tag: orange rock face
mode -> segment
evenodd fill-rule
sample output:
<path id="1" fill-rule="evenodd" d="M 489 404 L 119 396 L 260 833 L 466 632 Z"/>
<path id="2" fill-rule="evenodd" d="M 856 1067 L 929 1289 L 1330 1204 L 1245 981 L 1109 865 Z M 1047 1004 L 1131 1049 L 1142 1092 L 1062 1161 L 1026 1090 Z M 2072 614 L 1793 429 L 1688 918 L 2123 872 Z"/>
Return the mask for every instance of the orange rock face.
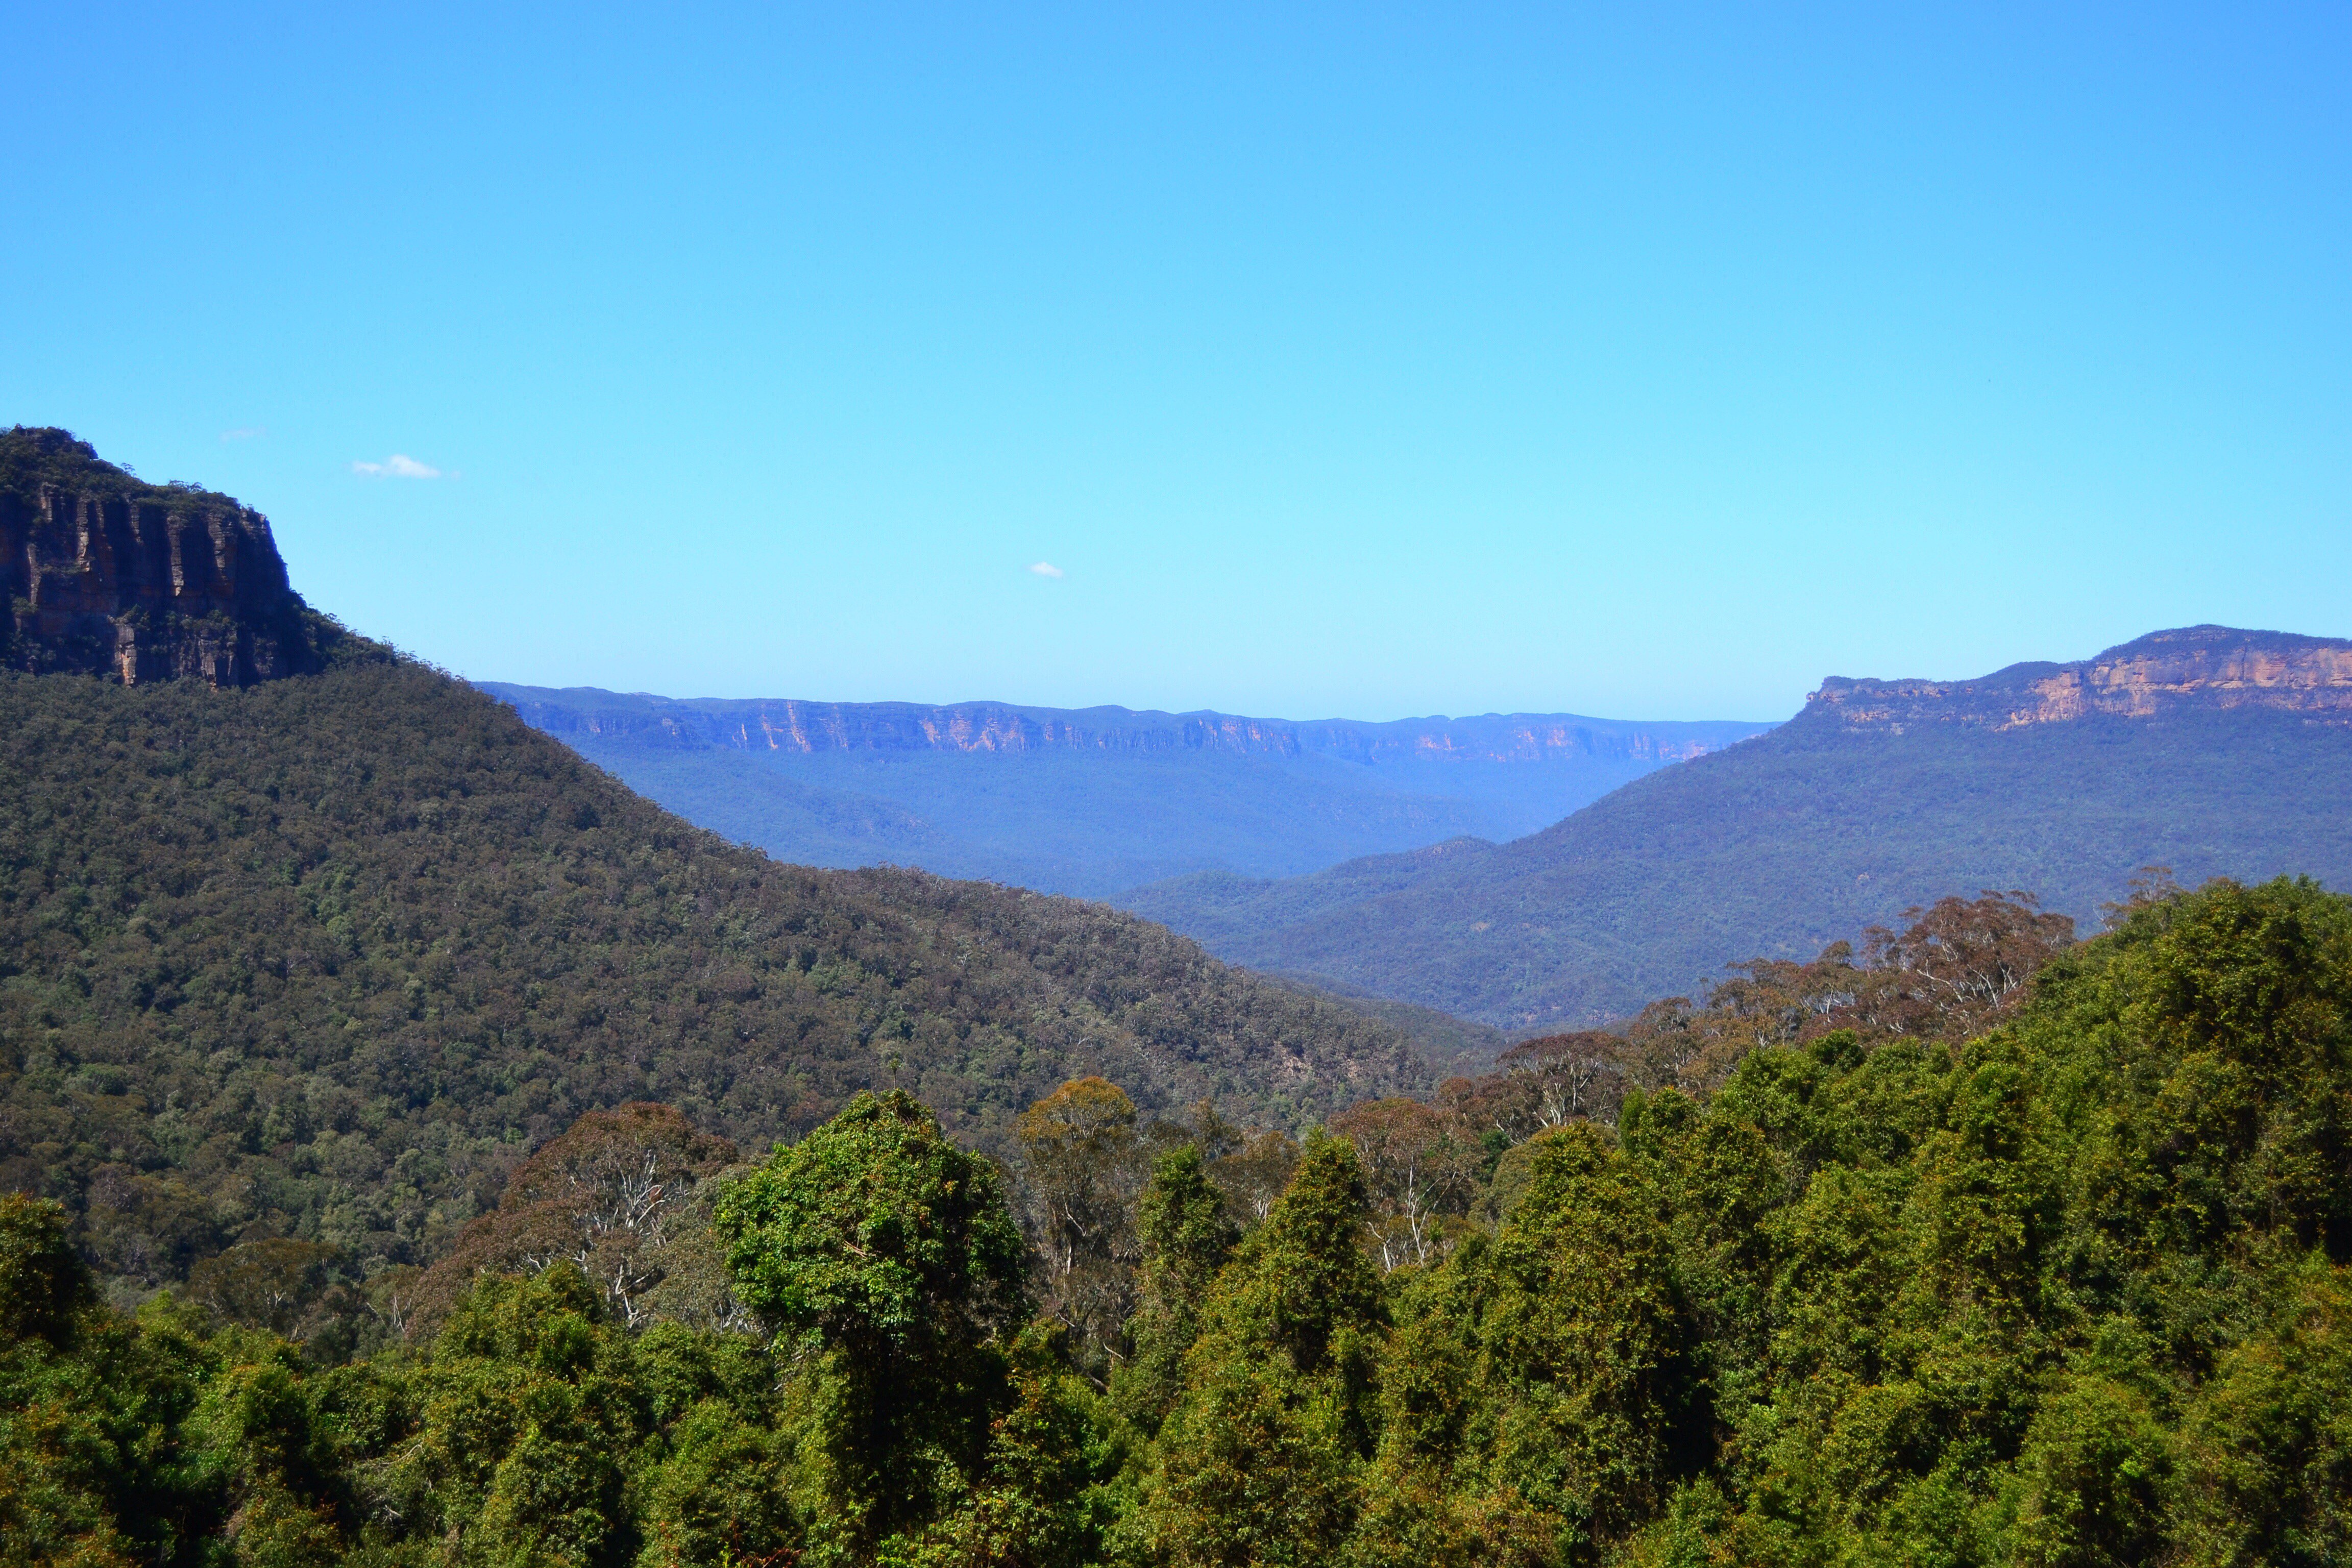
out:
<path id="1" fill-rule="evenodd" d="M 1975 680 L 1953 682 L 1831 679 L 1808 698 L 1807 712 L 1855 728 L 1901 729 L 1916 723 L 1945 723 L 2007 729 L 2105 715 L 2148 719 L 2179 708 L 2266 709 L 2300 713 L 2318 722 L 2352 723 L 2352 641 L 2204 626 L 2155 633 L 2075 664 L 2021 664 Z"/>

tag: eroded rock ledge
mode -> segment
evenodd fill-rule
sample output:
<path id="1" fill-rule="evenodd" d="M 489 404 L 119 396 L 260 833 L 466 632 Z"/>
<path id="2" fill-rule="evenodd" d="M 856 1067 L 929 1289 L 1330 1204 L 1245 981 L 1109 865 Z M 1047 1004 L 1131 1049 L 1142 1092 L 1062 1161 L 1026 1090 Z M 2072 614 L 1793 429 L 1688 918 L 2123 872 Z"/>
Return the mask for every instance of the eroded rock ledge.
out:
<path id="1" fill-rule="evenodd" d="M 173 679 L 200 679 L 215 687 L 246 685 L 319 668 L 320 622 L 293 592 L 266 518 L 227 497 L 185 485 L 154 486 L 98 458 L 93 447 L 61 429 L 17 427 L 0 433 L 0 584 L 9 614 L 0 627 L 0 650 L 9 667 L 37 673 L 70 671 L 110 676 L 128 685 Z"/>
<path id="2" fill-rule="evenodd" d="M 2148 719 L 2180 710 L 2266 709 L 2302 714 L 2313 721 L 2352 724 L 2352 641 L 2209 626 L 2156 632 L 2076 663 L 2021 663 L 1980 679 L 1958 682 L 1828 679 L 1808 699 L 1806 716 L 1857 728 L 1900 730 L 1918 723 L 2008 729 L 2105 715 Z"/>

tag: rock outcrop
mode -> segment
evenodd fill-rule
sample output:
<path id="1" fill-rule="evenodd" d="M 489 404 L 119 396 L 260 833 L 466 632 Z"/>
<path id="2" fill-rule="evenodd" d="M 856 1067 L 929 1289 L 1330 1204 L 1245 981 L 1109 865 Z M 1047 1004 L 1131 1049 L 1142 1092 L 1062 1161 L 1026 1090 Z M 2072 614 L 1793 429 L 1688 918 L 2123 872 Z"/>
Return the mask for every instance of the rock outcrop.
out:
<path id="1" fill-rule="evenodd" d="M 0 627 L 0 653 L 17 669 L 110 675 L 127 685 L 177 679 L 202 679 L 215 687 L 246 685 L 319 668 L 322 624 L 293 592 L 266 518 L 227 497 L 185 485 L 153 486 L 98 458 L 93 448 L 61 429 L 16 427 L 0 434 L 0 586 L 9 614 Z"/>
<path id="2" fill-rule="evenodd" d="M 2262 709 L 2298 713 L 2315 722 L 2352 725 L 2352 641 L 2208 626 L 2156 632 L 2074 664 L 2022 663 L 1974 680 L 1954 682 L 1831 679 L 1808 698 L 1805 719 L 1900 733 L 1907 726 L 1928 724 L 2008 729 L 2079 720 L 2097 714 L 2147 719 L 2181 710 Z"/>

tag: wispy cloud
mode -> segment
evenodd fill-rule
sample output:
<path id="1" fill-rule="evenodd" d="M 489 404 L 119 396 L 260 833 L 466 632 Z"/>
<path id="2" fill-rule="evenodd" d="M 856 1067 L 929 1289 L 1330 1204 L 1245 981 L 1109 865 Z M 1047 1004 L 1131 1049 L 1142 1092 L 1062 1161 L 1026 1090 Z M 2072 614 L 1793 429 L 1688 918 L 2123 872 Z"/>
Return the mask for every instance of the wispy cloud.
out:
<path id="1" fill-rule="evenodd" d="M 236 427 L 222 432 L 219 438 L 224 442 L 229 442 L 265 437 L 268 434 L 266 427 Z"/>
<path id="2" fill-rule="evenodd" d="M 395 453 L 382 462 L 355 461 L 351 465 L 353 472 L 366 477 L 429 479 L 444 477 L 442 471 L 405 455 Z"/>
<path id="3" fill-rule="evenodd" d="M 1048 562 L 1040 561 L 1031 564 L 1026 570 L 1039 576 L 1054 579 L 1063 579 L 1066 575 L 1064 570 Z"/>

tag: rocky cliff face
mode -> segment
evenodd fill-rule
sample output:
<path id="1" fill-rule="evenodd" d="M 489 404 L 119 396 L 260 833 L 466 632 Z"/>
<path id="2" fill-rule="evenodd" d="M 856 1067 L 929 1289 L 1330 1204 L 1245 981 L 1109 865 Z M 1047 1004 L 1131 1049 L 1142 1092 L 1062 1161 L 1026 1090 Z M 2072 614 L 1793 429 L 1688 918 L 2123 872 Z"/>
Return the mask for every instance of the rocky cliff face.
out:
<path id="1" fill-rule="evenodd" d="M 864 704 L 824 703 L 783 700 L 725 705 L 727 711 L 709 713 L 705 731 L 715 743 L 751 749 L 807 752 L 856 750 L 979 752 L 1099 751 L 1142 752 L 1182 750 L 1290 754 L 1300 749 L 1288 727 L 1263 721 L 1213 714 L 1165 715 L 1111 709 L 1067 711 L 979 703 L 936 707 L 892 703 Z"/>
<path id="2" fill-rule="evenodd" d="M 128 685 L 171 679 L 198 679 L 216 687 L 251 684 L 317 667 L 319 651 L 306 609 L 292 589 L 266 518 L 226 497 L 184 485 L 152 486 L 99 458 L 93 448 L 62 430 L 18 427 L 0 434 L 0 584 L 9 617 L 0 625 L 0 650 L 10 667 L 35 672 L 68 671 L 110 675 Z"/>
<path id="3" fill-rule="evenodd" d="M 1759 724 L 1703 723 L 1630 723 L 1568 715 L 1493 714 L 1460 719 L 1408 720 L 1379 724 L 1328 721 L 1297 725 L 1304 748 L 1370 763 L 1403 760 L 1522 763 L 1596 758 L 1658 763 L 1688 761 L 1770 727 Z"/>
<path id="4" fill-rule="evenodd" d="M 2155 633 L 2073 664 L 2022 663 L 1974 680 L 1952 682 L 1830 679 L 1808 699 L 1804 720 L 1896 732 L 1921 724 L 2011 729 L 2101 715 L 2147 718 L 2186 710 L 2265 709 L 2303 714 L 2315 723 L 2352 724 L 2352 641 L 2201 626 Z"/>
<path id="5" fill-rule="evenodd" d="M 1177 714 L 1112 708 L 1067 710 L 986 703 L 947 705 L 825 703 L 784 700 L 681 700 L 584 691 L 557 692 L 488 682 L 490 691 L 513 703 L 531 725 L 559 735 L 593 735 L 686 748 L 707 746 L 803 753 L 855 751 L 981 752 L 1214 752 L 1288 756 L 1319 752 L 1365 763 L 1407 761 L 1535 762 L 1600 757 L 1658 763 L 1688 760 L 1767 727 L 1710 723 L 1631 725 L 1565 715 L 1506 715 L 1364 723 L 1343 721 L 1296 721 L 1205 712 Z"/>

